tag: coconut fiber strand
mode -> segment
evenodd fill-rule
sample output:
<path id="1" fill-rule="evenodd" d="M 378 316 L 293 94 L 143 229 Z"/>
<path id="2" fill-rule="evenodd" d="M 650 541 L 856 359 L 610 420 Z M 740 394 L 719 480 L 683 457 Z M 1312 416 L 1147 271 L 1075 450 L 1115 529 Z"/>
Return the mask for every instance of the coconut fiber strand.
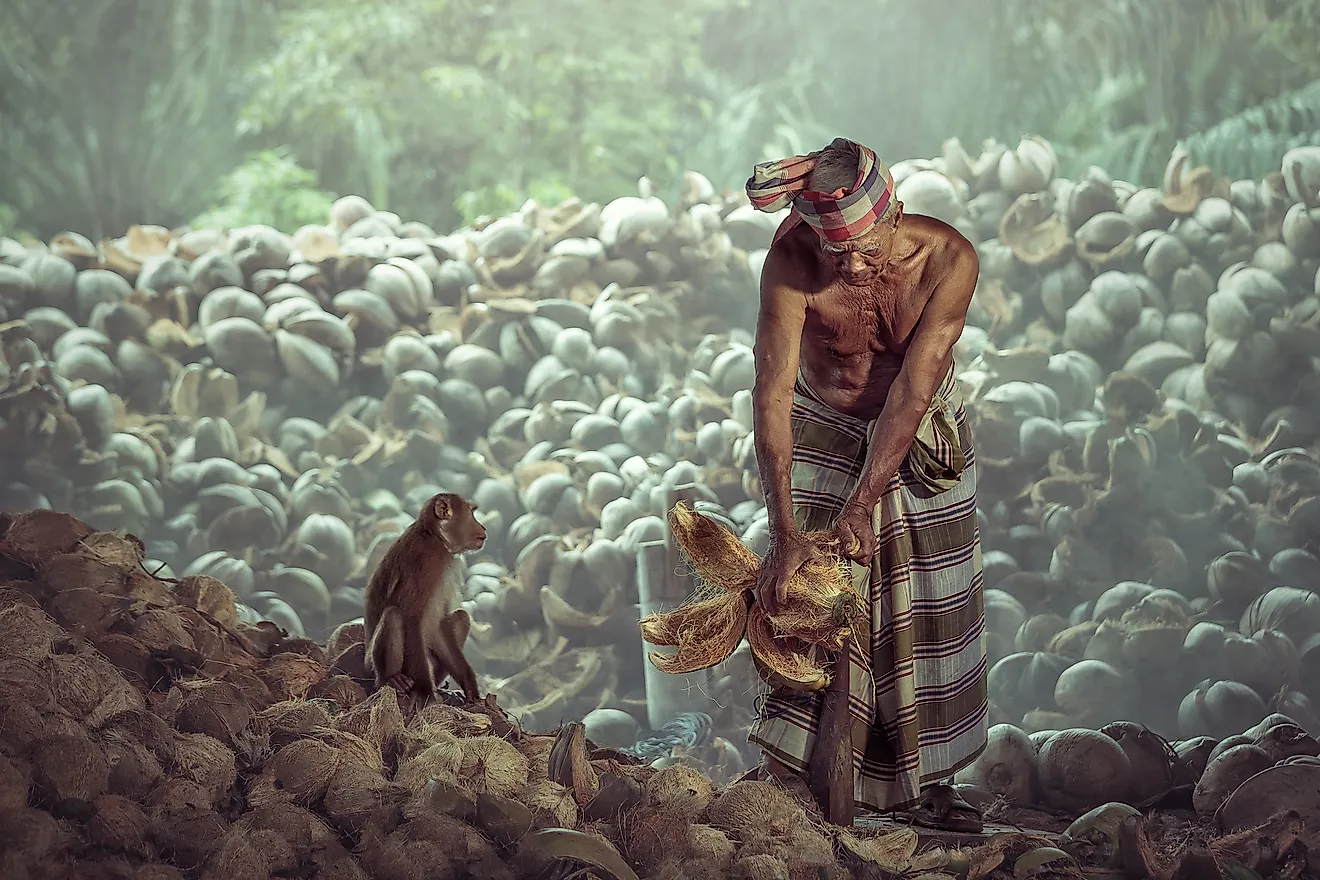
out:
<path id="1" fill-rule="evenodd" d="M 648 616 L 641 623 L 643 638 L 652 645 L 679 648 L 672 655 L 651 654 L 651 661 L 664 672 L 682 674 L 712 667 L 726 660 L 746 637 L 759 670 L 766 681 L 798 691 L 818 691 L 828 683 L 823 649 L 838 651 L 852 637 L 854 620 L 862 620 L 858 596 L 852 587 L 849 567 L 833 550 L 833 543 L 827 532 L 810 535 L 822 551 L 820 558 L 803 566 L 789 581 L 786 602 L 779 613 L 768 617 L 753 597 L 760 560 L 724 527 L 679 502 L 668 516 L 675 541 L 706 588 L 696 598 L 671 612 Z"/>

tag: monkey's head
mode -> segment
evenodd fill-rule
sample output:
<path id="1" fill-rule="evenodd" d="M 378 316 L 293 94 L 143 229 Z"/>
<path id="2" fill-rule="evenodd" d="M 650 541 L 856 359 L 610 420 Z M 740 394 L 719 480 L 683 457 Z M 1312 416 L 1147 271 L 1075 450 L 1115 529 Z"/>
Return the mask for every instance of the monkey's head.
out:
<path id="1" fill-rule="evenodd" d="M 474 516 L 476 508 L 470 501 L 455 493 L 440 493 L 431 498 L 422 512 L 426 528 L 438 537 L 449 552 L 456 554 L 478 550 L 482 547 L 486 538 L 486 529 Z"/>

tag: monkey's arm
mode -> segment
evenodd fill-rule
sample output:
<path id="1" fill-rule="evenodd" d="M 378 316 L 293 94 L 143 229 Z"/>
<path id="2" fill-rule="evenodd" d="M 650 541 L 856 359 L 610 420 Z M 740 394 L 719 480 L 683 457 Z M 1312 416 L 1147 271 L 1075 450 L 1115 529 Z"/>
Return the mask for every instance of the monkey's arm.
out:
<path id="1" fill-rule="evenodd" d="M 459 609 L 441 619 L 432 636 L 431 652 L 436 665 L 436 682 L 441 682 L 447 674 L 460 686 L 468 703 L 475 703 L 481 699 L 475 672 L 466 658 L 463 650 L 471 625 L 470 617 L 465 610 Z"/>

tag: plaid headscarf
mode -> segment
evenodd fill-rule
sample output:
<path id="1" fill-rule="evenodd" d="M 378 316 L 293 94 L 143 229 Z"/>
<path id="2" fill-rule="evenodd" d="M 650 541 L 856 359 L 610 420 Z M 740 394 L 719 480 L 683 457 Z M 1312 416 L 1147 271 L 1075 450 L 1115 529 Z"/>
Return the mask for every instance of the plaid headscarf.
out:
<path id="1" fill-rule="evenodd" d="M 843 138 L 836 138 L 829 147 L 853 149 L 859 156 L 857 181 L 851 191 L 840 189 L 832 193 L 823 193 L 807 189 L 807 181 L 822 151 L 756 165 L 752 176 L 746 184 L 746 191 L 752 205 L 759 210 L 772 213 L 789 206 L 826 241 L 839 242 L 856 238 L 873 228 L 890 204 L 894 187 L 891 173 L 869 148 Z"/>

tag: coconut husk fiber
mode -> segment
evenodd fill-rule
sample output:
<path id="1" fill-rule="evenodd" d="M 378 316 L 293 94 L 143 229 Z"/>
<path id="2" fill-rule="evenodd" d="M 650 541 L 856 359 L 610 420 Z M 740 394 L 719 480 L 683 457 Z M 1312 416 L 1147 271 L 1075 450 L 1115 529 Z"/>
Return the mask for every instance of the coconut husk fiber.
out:
<path id="1" fill-rule="evenodd" d="M 94 531 L 71 516 L 45 511 L 0 520 L 0 564 L 30 577 L 0 585 L 0 632 L 7 648 L 0 660 L 0 829 L 0 876 L 201 880 L 205 878 L 522 878 L 528 864 L 556 863 L 565 875 L 586 866 L 601 880 L 864 877 L 930 870 L 906 840 L 889 840 L 861 830 L 841 837 L 774 783 L 746 781 L 721 788 L 682 760 L 660 771 L 586 741 L 575 753 L 581 771 L 565 776 L 552 766 L 557 737 L 522 732 L 487 703 L 458 708 L 440 701 L 403 708 L 392 689 L 366 695 L 338 683 L 322 646 L 290 637 L 268 622 L 252 627 L 236 619 L 234 595 L 218 581 L 186 586 L 143 570 L 141 544 L 129 536 Z M 846 631 L 850 586 L 837 565 L 821 563 L 792 588 L 801 655 Z M 703 516 L 675 514 L 698 571 L 726 595 L 749 592 L 757 561 L 709 530 Z M 786 620 L 760 616 L 738 595 L 761 637 L 780 645 Z M 574 785 L 607 785 L 636 792 L 609 803 Z M 77 588 L 56 579 L 60 572 L 97 575 Z M 71 622 L 91 608 L 108 615 L 93 627 Z"/>
<path id="2" fill-rule="evenodd" d="M 862 602 L 853 585 L 852 567 L 838 554 L 835 540 L 827 532 L 807 535 L 820 551 L 820 557 L 807 563 L 788 581 L 786 602 L 775 615 L 767 615 L 753 597 L 760 560 L 737 537 L 708 517 L 680 502 L 668 514 L 672 536 L 703 586 L 698 595 L 675 610 L 646 617 L 640 622 L 643 639 L 652 645 L 679 649 L 670 656 L 652 652 L 649 659 L 662 671 L 680 675 L 712 667 L 728 659 L 745 637 L 749 643 L 758 669 L 767 681 L 805 691 L 819 690 L 828 684 L 826 652 L 839 651 L 867 621 Z"/>

